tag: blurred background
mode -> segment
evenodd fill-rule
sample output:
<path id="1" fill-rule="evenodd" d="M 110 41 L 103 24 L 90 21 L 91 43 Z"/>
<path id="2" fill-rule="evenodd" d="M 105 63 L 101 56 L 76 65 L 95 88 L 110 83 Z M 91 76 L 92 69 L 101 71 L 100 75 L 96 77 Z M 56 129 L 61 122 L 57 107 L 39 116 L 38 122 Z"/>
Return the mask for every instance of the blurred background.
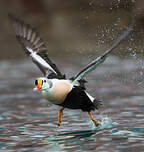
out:
<path id="1" fill-rule="evenodd" d="M 114 54 L 119 56 L 124 55 L 130 56 L 134 54 L 135 50 L 139 55 L 139 53 L 143 54 L 144 34 L 144 0 L 75 0 L 71 1 L 65 0 L 1 0 L 0 3 L 0 48 L 1 51 L 0 60 L 11 59 L 24 58 L 24 56 L 20 46 L 17 42 L 14 32 L 10 24 L 7 16 L 9 12 L 20 18 L 26 22 L 37 28 L 42 37 L 46 43 L 48 47 L 48 51 L 50 56 L 64 55 L 77 55 L 98 54 L 109 48 L 117 37 L 128 27 L 134 18 L 136 19 L 136 24 L 133 31 L 127 40 L 123 42 L 119 48 L 119 51 L 114 51 Z"/>

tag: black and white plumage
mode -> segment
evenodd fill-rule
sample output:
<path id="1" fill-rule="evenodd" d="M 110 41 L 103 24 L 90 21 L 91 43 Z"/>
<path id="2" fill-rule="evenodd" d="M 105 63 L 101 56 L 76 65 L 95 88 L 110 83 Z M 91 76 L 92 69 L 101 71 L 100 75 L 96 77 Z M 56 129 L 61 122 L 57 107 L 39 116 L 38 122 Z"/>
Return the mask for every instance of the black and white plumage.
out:
<path id="1" fill-rule="evenodd" d="M 69 79 L 66 79 L 65 75 L 61 73 L 59 69 L 57 67 L 49 58 L 47 52 L 47 48 L 45 44 L 36 31 L 36 30 L 27 24 L 11 15 L 9 15 L 9 17 L 15 32 L 18 40 L 24 49 L 26 53 L 39 68 L 40 69 L 44 76 L 35 80 L 35 90 L 41 91 L 44 98 L 53 103 L 62 107 L 59 111 L 58 116 L 58 125 L 60 125 L 64 108 L 75 109 L 80 109 L 89 113 L 91 119 L 95 124 L 96 126 L 101 124 L 93 118 L 91 111 L 97 109 L 102 105 L 101 100 L 98 100 L 94 98 L 89 94 L 86 91 L 84 84 L 86 81 L 83 79 L 85 75 L 94 70 L 98 67 L 97 66 L 104 62 L 108 54 L 119 45 L 122 40 L 129 34 L 132 29 L 131 25 L 118 39 L 112 46 L 111 48 L 106 51 L 103 55 L 97 58 L 82 70 L 75 76 Z"/>

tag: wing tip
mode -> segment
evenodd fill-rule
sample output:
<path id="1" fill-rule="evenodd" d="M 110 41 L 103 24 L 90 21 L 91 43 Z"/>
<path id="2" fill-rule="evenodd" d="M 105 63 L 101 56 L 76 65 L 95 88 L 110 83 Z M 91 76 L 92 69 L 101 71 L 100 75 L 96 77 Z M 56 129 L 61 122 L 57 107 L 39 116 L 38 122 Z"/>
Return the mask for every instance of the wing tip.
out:
<path id="1" fill-rule="evenodd" d="M 8 13 L 8 17 L 11 23 L 21 23 L 22 25 L 22 21 L 17 17 L 14 17 L 16 16 L 11 13 Z"/>
<path id="2" fill-rule="evenodd" d="M 20 26 L 24 26 L 28 29 L 31 29 L 33 33 L 36 33 L 36 35 L 39 35 L 38 31 L 36 30 L 37 29 L 32 26 L 26 23 L 18 17 L 17 17 L 13 14 L 10 12 L 8 14 L 8 17 L 12 25 L 16 24 L 20 24 Z"/>
<path id="3" fill-rule="evenodd" d="M 8 12 L 8 17 L 11 21 L 12 20 L 15 18 L 13 14 L 10 12 Z"/>

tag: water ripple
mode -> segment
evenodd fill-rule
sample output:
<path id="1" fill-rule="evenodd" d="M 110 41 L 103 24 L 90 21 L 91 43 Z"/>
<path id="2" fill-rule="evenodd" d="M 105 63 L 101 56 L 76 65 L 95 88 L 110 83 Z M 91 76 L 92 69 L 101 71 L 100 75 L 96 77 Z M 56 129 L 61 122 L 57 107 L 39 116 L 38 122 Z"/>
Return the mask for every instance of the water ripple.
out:
<path id="1" fill-rule="evenodd" d="M 136 85 L 142 80 L 138 74 L 142 71 L 132 61 L 128 59 L 122 62 L 119 58 L 110 57 L 105 64 L 89 75 L 87 79 L 89 81 L 88 86 L 88 90 L 94 97 L 104 99 L 103 106 L 99 111 L 93 112 L 94 117 L 101 122 L 102 126 L 96 127 L 91 121 L 87 113 L 82 112 L 78 110 L 76 111 L 65 109 L 62 124 L 59 128 L 57 125 L 57 117 L 58 107 L 47 102 L 46 100 L 42 99 L 40 95 L 33 92 L 32 90 L 34 86 L 34 80 L 37 76 L 38 71 L 30 62 L 24 61 L 19 62 L 19 64 L 6 62 L 1 63 L 0 80 L 0 125 L 0 147 L 1 151 L 56 151 L 58 152 L 77 151 L 81 152 L 94 151 L 112 152 L 143 151 L 144 147 L 144 105 L 143 101 L 144 97 L 142 86 Z M 77 58 L 69 60 L 67 58 L 58 64 L 63 65 L 67 65 L 67 67 L 61 66 L 63 71 L 72 71 L 76 73 L 81 68 L 84 63 L 82 62 L 78 65 L 74 65 L 80 62 L 79 57 L 75 57 Z M 133 79 L 137 77 L 139 79 Z"/>

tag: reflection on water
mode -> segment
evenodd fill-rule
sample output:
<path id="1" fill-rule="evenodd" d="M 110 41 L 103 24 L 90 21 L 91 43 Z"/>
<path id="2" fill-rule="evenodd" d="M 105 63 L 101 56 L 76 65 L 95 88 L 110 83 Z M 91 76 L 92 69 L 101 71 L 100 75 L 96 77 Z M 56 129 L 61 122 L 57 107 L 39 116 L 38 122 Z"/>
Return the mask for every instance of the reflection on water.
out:
<path id="1" fill-rule="evenodd" d="M 47 102 L 46 100 L 42 99 L 40 94 L 33 92 L 34 83 L 34 79 L 40 76 L 38 69 L 29 61 L 13 62 L 1 62 L 0 77 L 0 150 L 27 151 L 59 151 L 63 152 L 72 151 L 111 151 L 125 152 L 132 151 L 143 151 L 144 147 L 144 102 L 143 83 L 139 83 L 143 80 L 142 69 L 142 65 L 135 63 L 131 60 L 121 60 L 115 57 L 109 57 L 105 63 L 87 77 L 88 82 L 88 91 L 94 96 L 104 100 L 103 105 L 99 112 L 94 112 L 94 117 L 102 123 L 102 126 L 96 127 L 93 124 L 90 120 L 88 114 L 77 110 L 77 111 L 65 109 L 62 124 L 59 128 L 56 124 L 57 122 L 57 117 L 58 107 Z M 55 59 L 62 70 L 70 76 L 77 72 L 82 67 L 87 64 L 87 59 L 83 57 L 81 61 L 77 58 Z"/>

